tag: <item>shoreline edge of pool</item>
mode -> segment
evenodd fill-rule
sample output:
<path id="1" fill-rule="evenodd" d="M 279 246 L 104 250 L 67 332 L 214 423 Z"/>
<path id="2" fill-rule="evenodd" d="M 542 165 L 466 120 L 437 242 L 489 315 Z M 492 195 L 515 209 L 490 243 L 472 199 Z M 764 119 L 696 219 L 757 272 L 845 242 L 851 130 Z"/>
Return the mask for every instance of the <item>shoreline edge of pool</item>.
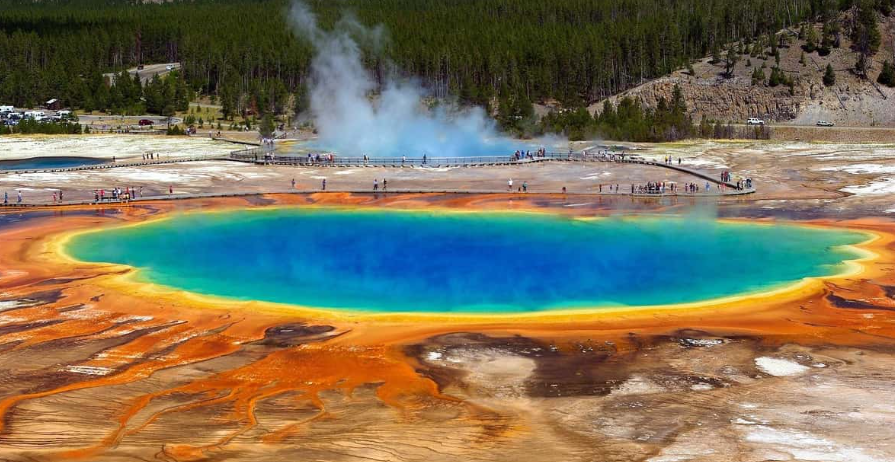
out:
<path id="1" fill-rule="evenodd" d="M 838 226 L 831 223 L 772 222 L 778 224 L 863 233 L 865 241 L 847 245 L 856 257 L 841 261 L 842 269 L 834 274 L 808 277 L 766 288 L 691 302 L 632 306 L 619 305 L 609 306 L 558 308 L 527 312 L 381 312 L 312 306 L 256 300 L 243 300 L 222 296 L 200 293 L 161 284 L 139 280 L 135 268 L 126 265 L 84 262 L 71 257 L 66 247 L 73 237 L 120 228 L 148 225 L 170 219 L 181 212 L 167 212 L 159 215 L 110 226 L 92 227 L 54 234 L 48 241 L 51 260 L 81 267 L 102 268 L 113 273 L 97 280 L 102 284 L 119 291 L 162 299 L 204 308 L 235 308 L 257 312 L 265 312 L 309 318 L 354 321 L 369 320 L 383 323 L 396 322 L 421 322 L 430 321 L 479 324 L 488 323 L 566 323 L 587 319 L 596 319 L 615 316 L 648 316 L 672 310 L 700 311 L 720 309 L 734 309 L 762 301 L 782 302 L 795 299 L 822 290 L 826 282 L 850 278 L 866 272 L 870 261 L 879 258 L 880 241 L 891 241 L 877 231 Z M 212 212 L 226 212 L 236 210 L 269 210 L 285 207 L 280 205 L 247 209 L 226 206 L 217 208 Z M 720 219 L 719 222 L 744 224 L 754 226 L 768 223 L 747 223 L 741 219 Z M 515 211 L 508 213 L 533 212 L 558 215 L 552 211 L 532 209 Z M 348 206 L 341 208 L 353 211 L 373 210 L 377 208 Z M 480 210 L 446 208 L 440 211 L 475 212 Z"/>

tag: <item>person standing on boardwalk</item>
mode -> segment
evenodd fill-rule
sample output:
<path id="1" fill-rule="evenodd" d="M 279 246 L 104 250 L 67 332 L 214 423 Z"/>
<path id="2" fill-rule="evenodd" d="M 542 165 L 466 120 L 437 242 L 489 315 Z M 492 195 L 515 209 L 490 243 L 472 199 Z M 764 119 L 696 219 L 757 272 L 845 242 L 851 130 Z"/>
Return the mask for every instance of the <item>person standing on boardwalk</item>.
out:
<path id="1" fill-rule="evenodd" d="M 173 185 L 169 185 L 169 194 L 173 194 Z"/>
<path id="2" fill-rule="evenodd" d="M 322 180 L 322 190 L 325 191 L 326 189 L 326 180 L 324 177 Z"/>
<path id="3" fill-rule="evenodd" d="M 3 203 L 4 205 L 8 205 L 8 191 L 4 191 L 4 199 Z"/>
<path id="4" fill-rule="evenodd" d="M 373 188 L 374 191 L 378 191 L 379 186 L 378 179 L 374 179 L 374 183 Z"/>
<path id="5" fill-rule="evenodd" d="M 512 191 L 513 184 L 513 180 L 511 179 L 509 179 L 507 183 L 508 185 L 508 191 Z"/>
<path id="6" fill-rule="evenodd" d="M 22 203 L 22 198 L 23 200 L 22 193 L 19 189 L 19 191 L 17 191 L 17 203 L 20 204 Z"/>
<path id="7" fill-rule="evenodd" d="M 383 179 L 383 191 L 386 191 L 387 189 L 387 180 L 385 179 Z"/>
<path id="8" fill-rule="evenodd" d="M 291 183 L 291 189 L 295 189 L 295 185 L 296 183 L 294 178 L 292 178 Z"/>

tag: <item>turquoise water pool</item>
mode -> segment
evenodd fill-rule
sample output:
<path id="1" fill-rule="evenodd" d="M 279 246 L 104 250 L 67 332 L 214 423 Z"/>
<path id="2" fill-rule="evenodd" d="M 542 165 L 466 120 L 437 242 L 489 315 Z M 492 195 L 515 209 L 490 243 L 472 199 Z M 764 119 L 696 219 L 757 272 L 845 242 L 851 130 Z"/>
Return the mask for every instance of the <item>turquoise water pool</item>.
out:
<path id="1" fill-rule="evenodd" d="M 861 233 L 783 225 L 736 224 L 678 218 L 651 218 L 580 220 L 547 214 L 471 213 L 287 208 L 189 214 L 136 226 L 99 231 L 76 236 L 68 245 L 70 255 L 83 261 L 122 263 L 138 268 L 142 280 L 204 294 L 325 308 L 383 312 L 444 312 L 489 313 L 530 312 L 562 308 L 670 304 L 698 301 L 776 287 L 805 277 L 831 275 L 843 269 L 843 261 L 858 257 L 854 250 L 842 245 L 860 243 L 868 238 Z"/>

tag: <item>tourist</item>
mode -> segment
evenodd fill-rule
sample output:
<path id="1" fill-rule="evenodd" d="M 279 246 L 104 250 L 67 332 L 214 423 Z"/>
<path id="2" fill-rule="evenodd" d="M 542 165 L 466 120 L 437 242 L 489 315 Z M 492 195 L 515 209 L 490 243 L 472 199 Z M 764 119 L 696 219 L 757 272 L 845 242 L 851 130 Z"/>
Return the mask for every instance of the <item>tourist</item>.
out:
<path id="1" fill-rule="evenodd" d="M 61 189 L 59 192 L 59 202 L 61 203 L 63 200 L 63 192 Z"/>
<path id="2" fill-rule="evenodd" d="M 8 205 L 8 191 L 4 191 L 4 199 L 3 203 L 4 205 Z"/>
<path id="3" fill-rule="evenodd" d="M 379 188 L 378 179 L 374 179 L 374 183 L 373 188 L 374 191 L 378 191 Z"/>
<path id="4" fill-rule="evenodd" d="M 322 180 L 322 190 L 325 191 L 326 189 L 326 180 L 324 177 Z"/>
<path id="5" fill-rule="evenodd" d="M 508 191 L 512 191 L 513 184 L 513 180 L 511 179 L 509 179 L 507 183 L 508 185 Z"/>
<path id="6" fill-rule="evenodd" d="M 173 194 L 173 185 L 169 185 L 169 194 Z"/>
<path id="7" fill-rule="evenodd" d="M 567 191 L 566 187 L 564 185 L 562 188 L 562 194 L 565 195 Z"/>
<path id="8" fill-rule="evenodd" d="M 404 166 L 406 161 L 406 155 L 402 155 L 402 166 Z"/>
<path id="9" fill-rule="evenodd" d="M 17 204 L 21 204 L 22 202 L 23 196 L 22 198 L 22 193 L 19 189 L 19 191 L 17 191 Z"/>
<path id="10" fill-rule="evenodd" d="M 527 192 L 527 181 L 523 181 L 522 188 L 522 192 Z"/>
<path id="11" fill-rule="evenodd" d="M 142 198 L 143 196 L 143 189 L 142 185 L 139 189 L 139 197 Z"/>
<path id="12" fill-rule="evenodd" d="M 387 180 L 385 179 L 383 179 L 383 191 L 386 191 L 387 189 Z"/>
<path id="13" fill-rule="evenodd" d="M 292 178 L 291 183 L 291 189 L 295 189 L 295 186 L 296 182 L 294 178 Z"/>
<path id="14" fill-rule="evenodd" d="M 53 192 L 52 199 L 53 204 L 56 204 L 57 200 L 57 193 L 55 192 Z"/>

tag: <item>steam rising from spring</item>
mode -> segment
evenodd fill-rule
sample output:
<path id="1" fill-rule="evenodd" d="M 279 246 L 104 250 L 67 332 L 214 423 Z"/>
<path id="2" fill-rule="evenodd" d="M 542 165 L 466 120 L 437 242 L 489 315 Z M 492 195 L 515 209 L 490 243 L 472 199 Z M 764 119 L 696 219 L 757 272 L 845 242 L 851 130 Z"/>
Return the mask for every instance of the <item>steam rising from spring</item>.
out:
<path id="1" fill-rule="evenodd" d="M 423 89 L 413 82 L 388 76 L 380 96 L 374 101 L 370 98 L 377 86 L 370 72 L 364 68 L 358 39 L 375 47 L 382 45 L 383 27 L 368 28 L 349 16 L 343 17 L 332 30 L 321 30 L 316 17 L 306 4 L 294 2 L 289 17 L 296 31 L 312 42 L 316 53 L 311 64 L 311 78 L 309 87 L 310 107 L 319 135 L 319 146 L 349 156 L 369 155 L 374 156 L 443 157 L 508 154 L 525 147 L 500 135 L 491 120 L 481 108 L 450 110 L 439 108 L 428 110 L 422 104 Z"/>

